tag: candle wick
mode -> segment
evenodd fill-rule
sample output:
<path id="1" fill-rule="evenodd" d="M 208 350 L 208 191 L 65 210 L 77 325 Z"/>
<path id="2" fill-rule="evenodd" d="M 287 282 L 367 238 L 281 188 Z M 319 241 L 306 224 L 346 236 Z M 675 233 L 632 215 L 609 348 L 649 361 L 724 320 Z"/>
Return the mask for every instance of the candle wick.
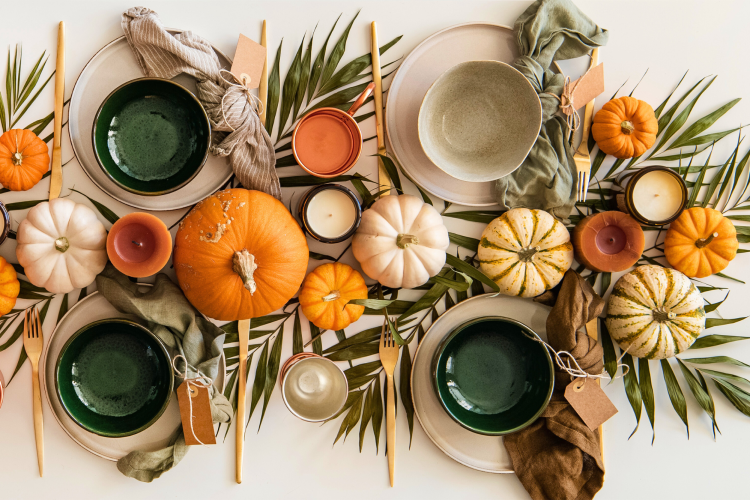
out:
<path id="1" fill-rule="evenodd" d="M 140 242 L 137 242 L 133 240 L 132 239 L 132 243 L 137 246 L 140 247 L 144 245 Z"/>

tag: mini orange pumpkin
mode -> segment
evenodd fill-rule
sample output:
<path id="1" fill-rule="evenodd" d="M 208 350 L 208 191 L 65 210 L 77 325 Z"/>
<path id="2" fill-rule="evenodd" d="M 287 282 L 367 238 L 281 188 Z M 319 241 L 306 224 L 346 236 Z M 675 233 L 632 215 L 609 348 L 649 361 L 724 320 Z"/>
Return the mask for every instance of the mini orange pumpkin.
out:
<path id="1" fill-rule="evenodd" d="M 181 223 L 176 235 L 173 262 L 178 281 L 186 297 L 200 312 L 214 319 L 229 321 L 263 316 L 280 308 L 298 291 L 306 273 L 309 254 L 307 242 L 297 222 L 280 201 L 265 193 L 237 188 L 221 191 L 199 202 Z"/>
<path id="2" fill-rule="evenodd" d="M 4 258 L 0 257 L 0 316 L 4 315 L 11 311 L 15 305 L 20 291 L 20 283 L 17 277 L 17 273 L 11 264 L 7 262 Z"/>
<path id="3" fill-rule="evenodd" d="M 671 266 L 691 278 L 702 278 L 721 271 L 727 267 L 730 261 L 735 258 L 739 245 L 735 228 L 731 221 L 723 216 L 721 212 L 711 208 L 693 207 L 683 212 L 678 219 L 672 222 L 667 232 L 664 244 L 665 257 Z"/>
<path id="4" fill-rule="evenodd" d="M 338 263 L 327 263 L 318 267 L 307 276 L 299 296 L 300 305 L 305 316 L 317 327 L 327 330 L 341 330 L 359 319 L 364 311 L 364 306 L 346 303 L 353 299 L 367 299 L 367 287 L 361 274 L 346 264 Z"/>
<path id="5" fill-rule="evenodd" d="M 12 129 L 0 136 L 0 184 L 12 191 L 26 191 L 38 183 L 49 168 L 49 157 L 47 144 L 31 131 L 24 129 Z"/>
<path id="6" fill-rule="evenodd" d="M 658 131 L 658 123 L 652 108 L 648 103 L 634 98 L 626 96 L 610 100 L 596 113 L 591 130 L 594 138 L 602 152 L 623 159 L 643 155 L 655 142 Z"/>

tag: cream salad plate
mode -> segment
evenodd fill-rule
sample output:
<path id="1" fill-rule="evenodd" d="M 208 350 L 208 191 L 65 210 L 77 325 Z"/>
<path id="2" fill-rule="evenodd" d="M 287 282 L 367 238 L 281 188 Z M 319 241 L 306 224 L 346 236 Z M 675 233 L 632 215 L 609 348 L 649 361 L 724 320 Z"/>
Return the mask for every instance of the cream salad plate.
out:
<path id="1" fill-rule="evenodd" d="M 68 127 L 74 153 L 84 171 L 98 187 L 115 199 L 133 207 L 151 211 L 172 210 L 191 206 L 221 188 L 231 178 L 232 170 L 226 158 L 209 155 L 203 168 L 187 185 L 173 192 L 157 196 L 140 195 L 129 191 L 115 184 L 98 164 L 94 150 L 92 139 L 92 131 L 96 115 L 100 105 L 110 93 L 124 83 L 144 76 L 127 41 L 124 36 L 113 40 L 96 53 L 80 73 L 72 92 L 69 107 L 69 122 Z M 195 94 L 196 87 L 194 78 L 183 74 L 173 79 Z M 214 48 L 223 67 L 230 68 L 231 61 L 218 49 Z M 181 30 L 168 30 L 174 35 Z"/>
<path id="2" fill-rule="evenodd" d="M 455 329 L 468 321 L 488 315 L 501 316 L 519 321 L 538 333 L 541 338 L 546 340 L 546 320 L 550 309 L 543 305 L 523 298 L 490 294 L 485 294 L 470 298 L 453 307 L 442 315 L 430 326 L 418 348 L 414 358 L 411 378 L 412 392 L 416 415 L 425 432 L 435 445 L 451 458 L 464 465 L 477 470 L 493 473 L 514 473 L 512 463 L 500 437 L 477 434 L 468 430 L 452 419 L 442 406 L 432 385 L 432 361 L 443 340 Z"/>
<path id="3" fill-rule="evenodd" d="M 153 451 L 167 447 L 182 424 L 176 395 L 173 391 L 169 405 L 160 418 L 152 425 L 142 432 L 128 437 L 112 438 L 91 433 L 80 426 L 67 414 L 56 394 L 55 383 L 55 367 L 61 351 L 70 337 L 87 324 L 102 319 L 125 318 L 140 323 L 144 322 L 132 315 L 119 312 L 98 292 L 94 292 L 75 304 L 59 322 L 52 335 L 40 361 L 40 375 L 45 396 L 55 418 L 64 431 L 78 444 L 88 451 L 107 460 L 116 461 L 133 451 Z M 222 354 L 216 386 L 224 391 L 226 379 L 226 361 Z"/>

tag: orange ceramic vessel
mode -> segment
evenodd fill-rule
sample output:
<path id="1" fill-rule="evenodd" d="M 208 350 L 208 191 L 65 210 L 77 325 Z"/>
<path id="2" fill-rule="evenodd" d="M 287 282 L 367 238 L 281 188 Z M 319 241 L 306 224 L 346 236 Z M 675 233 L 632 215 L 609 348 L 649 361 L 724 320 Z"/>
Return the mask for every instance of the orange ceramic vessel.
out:
<path id="1" fill-rule="evenodd" d="M 111 228 L 107 240 L 107 251 L 109 259 L 115 267 L 124 274 L 131 277 L 140 278 L 150 276 L 160 271 L 168 263 L 172 250 L 172 239 L 167 226 L 158 218 L 148 213 L 131 213 L 119 219 Z"/>

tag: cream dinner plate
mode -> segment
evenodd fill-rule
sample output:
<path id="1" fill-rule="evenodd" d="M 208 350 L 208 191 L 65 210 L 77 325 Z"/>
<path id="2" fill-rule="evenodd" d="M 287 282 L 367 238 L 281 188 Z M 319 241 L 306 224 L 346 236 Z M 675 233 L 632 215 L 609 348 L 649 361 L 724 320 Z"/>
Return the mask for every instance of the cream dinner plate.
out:
<path id="1" fill-rule="evenodd" d="M 204 166 L 197 176 L 185 186 L 173 192 L 157 196 L 145 196 L 130 192 L 115 184 L 100 167 L 95 156 L 92 139 L 92 132 L 95 116 L 100 105 L 111 92 L 125 82 L 144 76 L 124 36 L 109 43 L 93 56 L 79 75 L 72 92 L 69 107 L 69 120 L 68 127 L 74 153 L 84 171 L 97 186 L 112 197 L 130 206 L 151 211 L 161 211 L 178 209 L 193 205 L 216 191 L 228 181 L 232 174 L 232 170 L 226 158 L 214 156 L 210 154 Z M 195 93 L 195 79 L 186 75 L 181 75 L 173 79 Z M 231 66 L 230 60 L 221 52 L 214 48 L 222 65 L 227 68 Z M 174 34 L 181 30 L 168 30 Z"/>
<path id="2" fill-rule="evenodd" d="M 140 322 L 135 316 L 119 312 L 99 292 L 94 292 L 73 306 L 61 320 L 51 336 L 40 362 L 40 375 L 45 396 L 57 421 L 65 432 L 79 445 L 90 452 L 108 460 L 116 461 L 134 450 L 154 451 L 168 446 L 181 424 L 179 409 L 176 396 L 173 392 L 168 408 L 158 420 L 143 432 L 131 436 L 119 438 L 110 438 L 91 433 L 73 421 L 65 411 L 55 391 L 55 366 L 61 350 L 69 338 L 82 327 L 94 321 L 115 318 L 125 318 Z M 219 377 L 215 384 L 223 390 L 226 382 L 226 362 L 222 354 L 219 370 Z"/>
<path id="3" fill-rule="evenodd" d="M 438 448 L 456 461 L 473 469 L 493 473 L 514 473 L 512 463 L 503 443 L 502 438 L 477 434 L 466 429 L 452 419 L 441 405 L 432 384 L 432 361 L 435 353 L 443 339 L 457 327 L 469 320 L 489 315 L 504 316 L 524 323 L 546 340 L 546 320 L 550 309 L 529 299 L 491 294 L 486 294 L 470 298 L 453 307 L 434 322 L 426 333 L 415 354 L 411 378 L 413 399 L 417 418 L 428 436 Z"/>
<path id="4" fill-rule="evenodd" d="M 386 134 L 393 153 L 411 180 L 430 193 L 452 203 L 470 206 L 486 206 L 495 205 L 494 182 L 467 182 L 452 177 L 431 162 L 420 145 L 418 129 L 418 119 L 421 103 L 430 86 L 447 70 L 460 63 L 477 60 L 493 60 L 511 63 L 518 55 L 512 29 L 505 26 L 489 23 L 468 23 L 454 26 L 438 32 L 426 39 L 411 52 L 401 64 L 388 90 L 386 108 Z"/>

